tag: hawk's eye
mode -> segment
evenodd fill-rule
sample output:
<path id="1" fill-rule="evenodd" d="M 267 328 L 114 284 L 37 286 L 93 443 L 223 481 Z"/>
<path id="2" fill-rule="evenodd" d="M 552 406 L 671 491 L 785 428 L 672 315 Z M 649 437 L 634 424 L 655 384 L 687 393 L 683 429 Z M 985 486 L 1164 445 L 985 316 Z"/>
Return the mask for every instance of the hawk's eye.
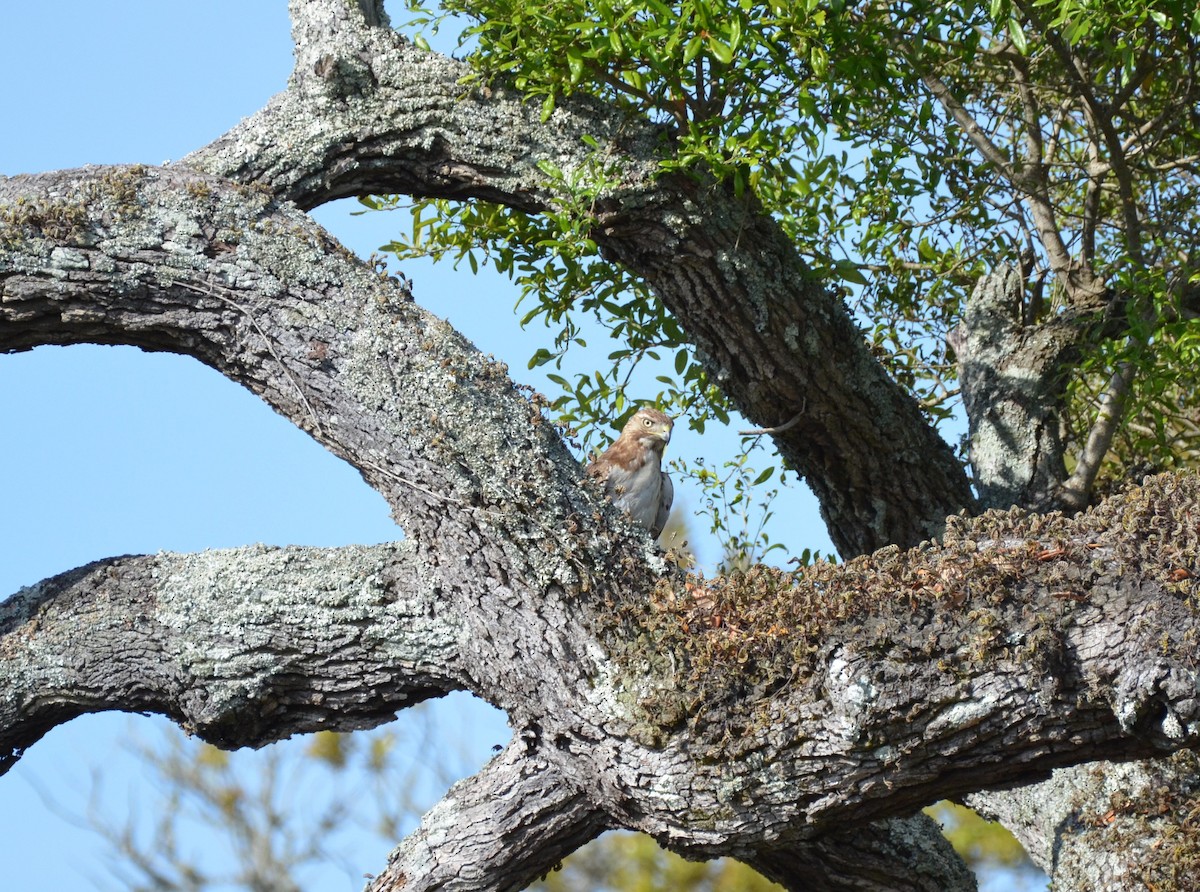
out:
<path id="1" fill-rule="evenodd" d="M 653 424 L 653 420 L 649 418 L 643 418 L 643 425 L 650 428 Z"/>

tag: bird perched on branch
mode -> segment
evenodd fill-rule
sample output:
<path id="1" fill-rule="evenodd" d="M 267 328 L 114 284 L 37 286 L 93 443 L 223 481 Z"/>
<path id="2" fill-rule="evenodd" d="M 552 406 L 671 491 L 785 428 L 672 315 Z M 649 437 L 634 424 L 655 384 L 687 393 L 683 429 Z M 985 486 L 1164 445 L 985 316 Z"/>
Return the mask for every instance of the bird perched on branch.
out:
<path id="1" fill-rule="evenodd" d="M 617 440 L 587 467 L 587 475 L 603 481 L 608 498 L 657 538 L 666 524 L 673 498 L 673 485 L 669 475 L 661 469 L 662 457 L 673 427 L 672 419 L 655 408 L 640 408 L 625 424 Z"/>

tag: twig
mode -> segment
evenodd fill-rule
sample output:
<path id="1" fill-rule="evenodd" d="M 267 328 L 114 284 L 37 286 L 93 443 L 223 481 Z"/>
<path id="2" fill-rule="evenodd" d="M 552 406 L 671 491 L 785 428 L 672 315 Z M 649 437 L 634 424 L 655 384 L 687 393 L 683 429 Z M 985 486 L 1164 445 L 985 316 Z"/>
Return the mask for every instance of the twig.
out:
<path id="1" fill-rule="evenodd" d="M 806 410 L 806 399 L 798 411 L 791 419 L 784 423 L 775 427 L 738 431 L 739 436 L 773 435 L 783 433 L 796 425 L 802 418 Z"/>

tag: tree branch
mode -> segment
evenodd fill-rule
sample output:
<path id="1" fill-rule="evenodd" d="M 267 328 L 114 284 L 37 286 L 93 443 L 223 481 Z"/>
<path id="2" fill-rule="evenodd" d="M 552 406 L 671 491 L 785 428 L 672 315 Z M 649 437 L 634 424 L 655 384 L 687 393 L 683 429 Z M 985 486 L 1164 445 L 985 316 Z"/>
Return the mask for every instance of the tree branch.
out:
<path id="1" fill-rule="evenodd" d="M 70 715 L 108 707 L 161 710 L 225 745 L 260 742 L 291 730 L 373 724 L 412 699 L 457 686 L 490 693 L 493 678 L 525 686 L 498 690 L 535 765 L 544 763 L 608 823 L 646 832 L 691 857 L 750 854 L 778 870 L 806 862 L 793 848 L 913 810 L 938 798 L 1039 779 L 1052 768 L 1087 759 L 1145 757 L 1200 743 L 1199 672 L 1191 655 L 1200 622 L 1189 602 L 1200 538 L 1200 478 L 1164 476 L 1074 518 L 994 514 L 954 524 L 944 545 L 884 552 L 837 567 L 815 566 L 794 578 L 766 572 L 646 595 L 610 584 L 611 602 L 574 599 L 572 620 L 552 590 L 534 617 L 521 608 L 491 611 L 487 630 L 467 631 L 438 611 L 440 582 L 425 582 L 424 596 L 377 614 L 392 588 L 377 581 L 395 561 L 353 565 L 340 588 L 303 560 L 341 552 L 275 551 L 119 560 L 83 569 L 10 601 L 0 652 L 5 655 L 6 756 Z M 254 573 L 217 572 L 247 554 Z M 310 619 L 313 579 L 324 611 Z M 413 543 L 394 553 L 422 556 L 422 546 Z M 415 559 L 404 578 L 425 578 Z M 554 839 L 577 839 L 575 824 Z M 448 649 L 429 653 L 430 636 Z"/>
<path id="2" fill-rule="evenodd" d="M 476 775 L 454 785 L 444 798 L 423 817 L 420 827 L 392 853 L 386 870 L 368 885 L 369 892 L 503 892 L 519 890 L 557 867 L 564 858 L 609 827 L 609 820 L 547 762 L 528 750 L 528 742 L 519 736 Z"/>
<path id="3" fill-rule="evenodd" d="M 1059 498 L 1068 509 L 1077 510 L 1085 506 L 1090 496 L 1095 479 L 1123 418 L 1126 399 L 1132 386 L 1135 370 L 1132 362 L 1123 361 L 1118 363 L 1101 397 L 1096 417 L 1085 443 L 1077 458 L 1075 469 L 1062 486 Z"/>
<path id="4" fill-rule="evenodd" d="M 441 596 L 437 570 L 421 560 L 411 542 L 395 545 L 333 549 L 256 547 L 198 554 L 114 558 L 90 564 L 23 590 L 0 604 L 0 771 L 7 771 L 26 748 L 53 727 L 81 714 L 102 710 L 161 712 L 213 744 L 228 748 L 260 745 L 304 731 L 365 729 L 393 719 L 397 710 L 466 686 L 470 682 L 459 652 L 463 621 Z"/>
<path id="5" fill-rule="evenodd" d="M 1112 114 L 1117 106 L 1109 106 L 1098 99 L 1083 61 L 1055 29 L 1049 28 L 1030 4 L 1017 0 L 1015 5 L 1045 37 L 1047 43 L 1060 61 L 1067 80 L 1083 104 L 1091 127 L 1100 133 L 1109 150 L 1109 162 L 1116 180 L 1120 197 L 1126 247 L 1131 258 L 1140 265 L 1144 264 L 1141 225 L 1133 183 L 1133 177 L 1119 136 L 1113 123 Z"/>
<path id="6" fill-rule="evenodd" d="M 1050 265 L 1078 311 L 1096 309 L 1105 292 L 1103 284 L 1095 280 L 1090 270 L 1073 263 L 1056 218 L 1055 209 L 1046 192 L 1047 186 L 1043 168 L 1038 163 L 1029 171 L 1014 168 L 1000 149 L 987 135 L 969 111 L 945 82 L 930 71 L 918 71 L 921 81 L 952 119 L 962 127 L 980 155 L 989 163 L 1025 198 Z M 921 62 L 910 52 L 910 61 L 919 68 Z"/>
<path id="7" fill-rule="evenodd" d="M 894 818 L 876 822 L 868 827 L 830 836 L 792 851 L 777 849 L 745 861 L 765 876 L 796 892 L 817 889 L 833 892 L 976 892 L 976 878 L 952 848 L 936 823 L 926 815 L 920 814 L 908 819 Z"/>
<path id="8" fill-rule="evenodd" d="M 1164 760 L 1116 764 L 1101 762 L 1056 770 L 1049 780 L 1031 787 L 970 796 L 968 803 L 986 817 L 1000 821 L 1010 829 L 1057 888 L 1072 889 L 1129 888 L 1178 888 L 1179 880 L 1192 880 L 1196 847 L 1197 805 L 1200 794 L 1200 764 L 1194 751 L 1181 751 Z"/>
<path id="9" fill-rule="evenodd" d="M 751 421 L 770 427 L 784 410 L 809 402 L 805 422 L 775 436 L 780 452 L 815 489 L 835 543 L 843 554 L 863 553 L 890 543 L 912 544 L 936 534 L 944 517 L 973 502 L 966 478 L 952 452 L 922 416 L 918 406 L 877 364 L 839 297 L 816 280 L 778 225 L 752 203 L 721 187 L 690 176 L 654 177 L 670 149 L 666 132 L 584 97 L 564 98 L 549 121 L 541 123 L 536 108 L 497 84 L 471 89 L 462 86 L 466 66 L 417 49 L 389 30 L 358 25 L 323 34 L 309 28 L 289 88 L 254 117 L 180 163 L 237 181 L 258 184 L 307 208 L 341 196 L 386 192 L 489 200 L 534 213 L 562 199 L 537 163 L 549 157 L 567 175 L 601 159 L 621 186 L 597 198 L 594 237 L 604 254 L 644 277 L 685 329 L 711 374 Z M 583 142 L 585 134 L 600 143 L 598 152 Z"/>
<path id="10" fill-rule="evenodd" d="M 521 543 L 504 574 L 546 581 L 589 571 L 578 548 L 566 569 L 560 558 L 535 569 L 530 540 L 561 540 L 567 519 L 599 510 L 616 519 L 607 503 L 578 488 L 579 464 L 508 379 L 506 367 L 483 356 L 444 322 L 413 304 L 406 285 L 376 273 L 336 244 L 306 216 L 255 191 L 181 169 L 90 168 L 0 180 L 0 350 L 12 352 L 44 344 L 121 343 L 191 355 L 252 390 L 338 455 L 359 468 L 368 482 L 385 496 L 409 537 L 446 540 L 453 528 L 473 540 L 482 528 L 502 530 Z M 598 548 L 594 560 L 602 565 L 608 550 Z M 464 419 L 488 419 L 485 426 Z"/>

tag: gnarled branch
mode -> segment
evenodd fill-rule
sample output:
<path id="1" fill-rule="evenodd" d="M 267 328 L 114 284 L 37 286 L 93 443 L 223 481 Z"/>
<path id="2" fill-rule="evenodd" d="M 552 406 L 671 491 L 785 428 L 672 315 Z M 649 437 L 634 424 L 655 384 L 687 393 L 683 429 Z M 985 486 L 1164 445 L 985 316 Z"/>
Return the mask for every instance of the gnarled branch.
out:
<path id="1" fill-rule="evenodd" d="M 750 200 L 694 176 L 653 177 L 668 148 L 664 131 L 587 98 L 566 98 L 547 122 L 541 122 L 536 109 L 499 85 L 471 90 L 461 84 L 467 67 L 417 48 L 386 28 L 368 27 L 345 4 L 311 1 L 292 8 L 301 15 L 296 67 L 288 90 L 229 134 L 179 162 L 238 182 L 255 183 L 306 208 L 346 195 L 386 192 L 489 200 L 534 213 L 560 198 L 537 162 L 548 159 L 567 174 L 597 157 L 582 137 L 595 140 L 621 186 L 598 197 L 593 237 L 606 255 L 645 278 L 693 340 L 713 376 L 751 420 L 770 426 L 782 412 L 808 403 L 803 422 L 774 436 L 780 451 L 817 493 L 835 545 L 848 556 L 894 543 L 910 545 L 936 534 L 944 517 L 973 503 L 967 481 L 952 452 L 922 417 L 916 402 L 891 380 L 872 356 L 841 300 L 814 277 L 778 225 Z"/>
<path id="2" fill-rule="evenodd" d="M 25 589 L 0 604 L 0 772 L 8 769 L 43 733 L 75 716 L 99 710 L 160 711 L 214 744 L 226 747 L 259 746 L 300 732 L 365 729 L 393 719 L 397 710 L 464 687 L 470 682 L 460 655 L 463 620 L 441 596 L 437 569 L 422 562 L 411 542 L 394 545 L 327 549 L 257 547 L 191 555 L 164 554 L 99 561 Z"/>
<path id="3" fill-rule="evenodd" d="M 608 818 L 549 764 L 531 751 L 528 742 L 519 736 L 476 775 L 457 784 L 423 818 L 420 827 L 392 853 L 387 869 L 368 885 L 369 892 L 441 892 L 515 892 L 554 869 L 567 856 L 610 826 Z"/>

